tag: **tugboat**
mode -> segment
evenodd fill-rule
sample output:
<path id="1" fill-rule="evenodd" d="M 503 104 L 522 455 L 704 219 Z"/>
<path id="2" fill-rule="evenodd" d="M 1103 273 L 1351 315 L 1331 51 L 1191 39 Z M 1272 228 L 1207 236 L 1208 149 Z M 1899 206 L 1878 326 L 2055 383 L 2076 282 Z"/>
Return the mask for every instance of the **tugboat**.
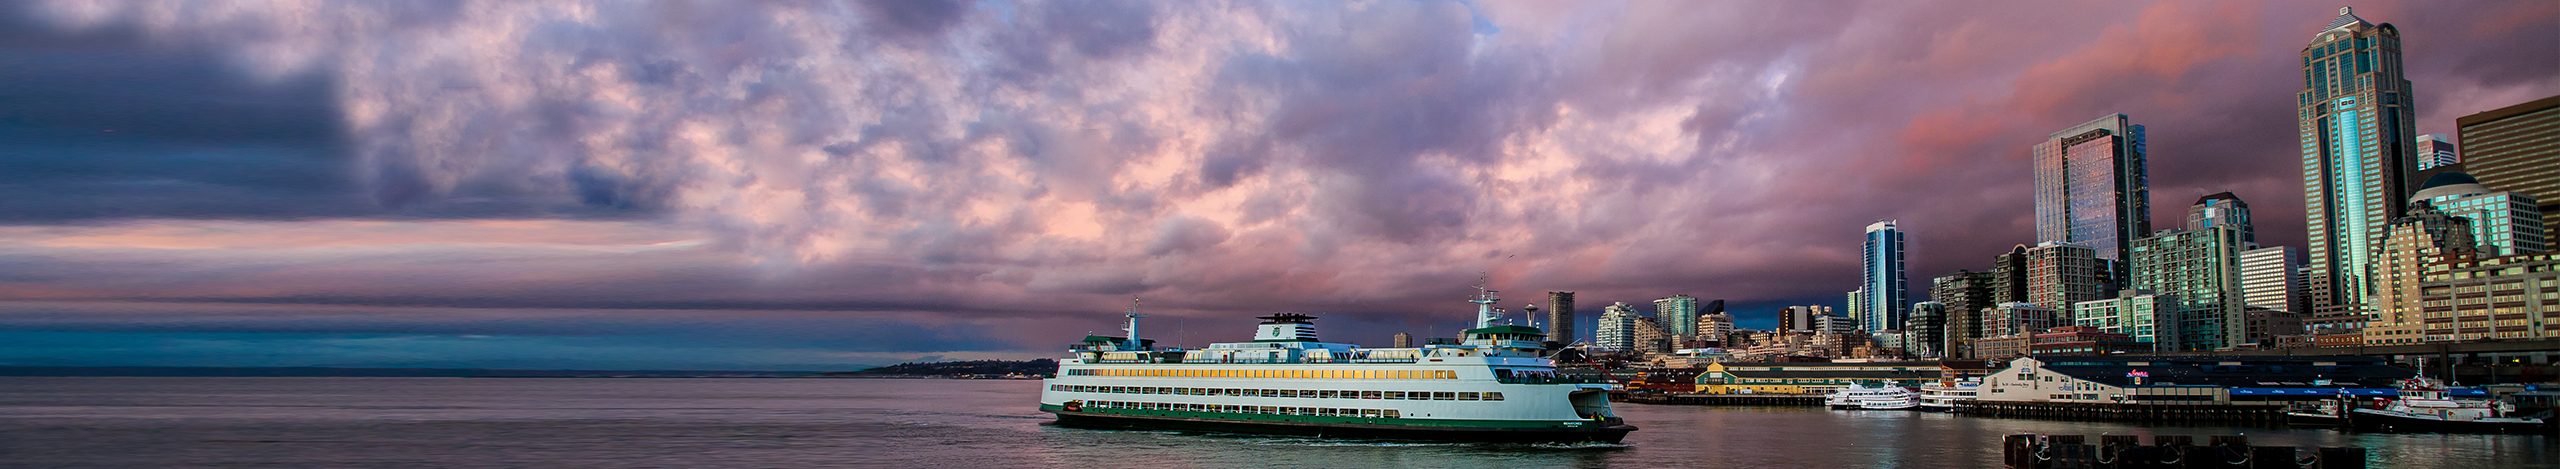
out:
<path id="1" fill-rule="evenodd" d="M 1825 402 L 1829 408 L 1843 410 L 1910 410 L 1919 408 L 1921 404 L 1920 395 L 1906 388 L 1887 384 L 1870 387 L 1864 383 L 1854 383 L 1848 387 L 1827 396 Z"/>
<path id="2" fill-rule="evenodd" d="M 2513 405 L 2484 399 L 2453 399 L 2448 389 L 2427 378 L 2417 377 L 2401 381 L 2397 399 L 2376 399 L 2374 408 L 2354 408 L 2346 414 L 2348 423 L 2357 431 L 2380 432 L 2496 433 L 2527 434 L 2542 432 L 2545 422 L 2538 418 L 2513 416 Z"/>
<path id="3" fill-rule="evenodd" d="M 1493 305 L 1495 291 L 1477 285 L 1477 327 L 1463 331 L 1462 344 L 1433 344 L 1415 348 L 1373 348 L 1318 340 L 1311 315 L 1286 313 L 1264 316 L 1252 341 L 1219 343 L 1197 350 L 1158 348 L 1138 336 L 1138 313 L 1131 307 L 1127 337 L 1090 336 L 1071 349 L 1040 396 L 1040 410 L 1055 415 L 1060 426 L 1307 435 L 1344 438 L 1502 442 L 1617 442 L 1634 429 L 1611 411 L 1606 375 L 1557 369 L 1553 360 L 1542 355 L 1544 333 L 1539 328 L 1511 324 Z"/>

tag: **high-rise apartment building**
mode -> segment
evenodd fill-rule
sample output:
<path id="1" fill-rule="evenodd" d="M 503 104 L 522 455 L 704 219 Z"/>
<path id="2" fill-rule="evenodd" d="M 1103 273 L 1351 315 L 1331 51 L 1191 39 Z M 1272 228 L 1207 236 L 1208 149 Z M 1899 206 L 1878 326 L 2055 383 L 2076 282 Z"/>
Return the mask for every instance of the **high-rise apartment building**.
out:
<path id="1" fill-rule="evenodd" d="M 2297 96 L 2299 141 L 2304 171 L 2309 268 L 2312 283 L 2328 286 L 2312 296 L 2312 308 L 2330 316 L 2351 316 L 2367 310 L 2367 294 L 2372 291 L 2371 271 L 2378 242 L 2391 218 L 2403 212 L 2417 158 L 2413 120 L 2417 115 L 2412 89 L 2402 70 L 2400 36 L 2394 25 L 2369 23 L 2344 9 L 2301 50 L 2303 88 Z"/>
<path id="2" fill-rule="evenodd" d="M 2235 346 L 2246 339 L 2240 254 L 2244 247 L 2236 227 L 2226 225 L 2200 230 L 2167 230 L 2136 240 L 2130 260 L 2133 267 L 2133 288 L 2162 295 L 2169 299 L 2160 308 L 2165 315 L 2164 321 L 2173 320 L 2177 324 L 2163 327 L 2175 331 L 2176 337 L 2156 340 L 2165 350 L 2212 350 Z"/>
<path id="3" fill-rule="evenodd" d="M 1933 279 L 1931 291 L 1933 302 L 1941 304 L 1945 314 L 1942 329 L 1943 338 L 1939 349 L 1946 357 L 1974 357 L 1970 342 L 1982 337 L 1981 318 L 1984 310 L 2002 301 L 1995 296 L 1995 284 L 2004 283 L 1994 272 L 1961 271 Z M 2017 257 L 2023 261 L 2023 254 Z"/>
<path id="4" fill-rule="evenodd" d="M 1995 276 L 1992 280 L 1992 303 L 2028 301 L 2028 245 L 2021 244 L 2013 247 L 2011 251 L 1997 256 L 1992 272 Z"/>
<path id="5" fill-rule="evenodd" d="M 2463 165 L 2453 165 L 2430 171 L 2409 201 L 2413 204 L 2422 200 L 2448 215 L 2471 220 L 2472 238 L 2488 256 L 2541 252 L 2548 249 L 2548 233 L 2535 198 L 2527 194 L 2497 190 L 2478 183 L 2476 179 L 2462 171 Z"/>
<path id="6" fill-rule="evenodd" d="M 1660 321 L 1668 334 L 1678 337 L 1693 337 L 1697 335 L 1696 327 L 1700 304 L 1697 299 L 1685 294 L 1677 294 L 1670 297 L 1661 298 L 1654 301 L 1656 316 Z"/>
<path id="7" fill-rule="evenodd" d="M 2469 220 L 2437 211 L 2428 203 L 2421 201 L 2413 204 L 2407 216 L 2396 219 L 2389 225 L 2374 267 L 2375 292 L 2370 303 L 2373 311 L 2362 330 L 2365 345 L 2404 345 L 2421 343 L 2429 318 L 2424 309 L 2423 276 L 2430 264 L 2446 260 L 2450 256 L 2470 256 L 2475 245 L 2470 238 Z"/>
<path id="8" fill-rule="evenodd" d="M 2201 197 L 2189 208 L 2186 226 L 2188 230 L 2201 230 L 2227 226 L 2235 229 L 2246 248 L 2256 248 L 2257 244 L 2248 204 L 2229 192 L 2222 192 Z"/>
<path id="9" fill-rule="evenodd" d="M 1547 314 L 1547 331 L 1550 340 L 1570 345 L 1580 340 L 1576 326 L 1577 317 L 1574 308 L 1575 291 L 1550 291 L 1548 295 Z"/>
<path id="10" fill-rule="evenodd" d="M 2456 164 L 2460 161 L 2455 144 L 2444 136 L 2439 134 L 2424 134 L 2416 137 L 2416 147 L 2418 156 L 2417 169 L 2423 171 Z"/>
<path id="11" fill-rule="evenodd" d="M 1392 336 L 1392 343 L 1393 348 L 1413 348 L 1412 335 L 1405 332 L 1398 332 Z"/>
<path id="12" fill-rule="evenodd" d="M 1655 317 L 1637 317 L 1632 321 L 1630 339 L 1632 351 L 1645 354 L 1661 354 L 1670 352 L 1675 338 Z"/>
<path id="13" fill-rule="evenodd" d="M 2545 228 L 2560 227 L 2560 138 L 2552 137 L 2560 134 L 2560 96 L 2552 96 L 2524 103 L 2460 117 L 2456 121 L 2465 169 L 2483 184 L 2504 190 L 2523 193 L 2537 200 Z"/>
<path id="14" fill-rule="evenodd" d="M 1636 322 L 1643 317 L 1622 301 L 1604 307 L 1604 311 L 1599 317 L 1594 333 L 1593 347 L 1601 350 L 1616 352 L 1630 352 L 1636 349 Z"/>
<path id="15" fill-rule="evenodd" d="M 2293 248 L 2285 246 L 2271 246 L 2241 252 L 2242 299 L 2245 306 L 2264 308 L 2298 314 L 2306 313 L 2300 302 L 2302 286 L 2298 277 L 2299 256 Z"/>
<path id="16" fill-rule="evenodd" d="M 1866 313 L 1863 317 L 1858 317 L 1862 328 L 1870 331 L 1897 330 L 1903 327 L 1903 316 L 1908 310 L 1910 302 L 1907 290 L 1908 283 L 1905 260 L 1905 237 L 1898 228 L 1896 220 L 1885 220 L 1868 225 L 1865 230 L 1864 266 L 1860 300 L 1864 303 L 1855 311 Z"/>
<path id="17" fill-rule="evenodd" d="M 2044 141 L 2034 146 L 2035 216 L 2038 243 L 2074 243 L 2092 248 L 2119 285 L 2124 274 L 2120 266 L 2133 240 L 2151 231 L 2144 126 L 2132 124 L 2126 115 L 2112 114 L 2052 133 Z"/>
<path id="18" fill-rule="evenodd" d="M 2031 248 L 2025 253 L 2027 268 L 2027 302 L 2047 310 L 2063 310 L 2078 302 L 2105 298 L 2112 285 L 2093 249 L 2082 245 L 2067 243 L 2045 243 Z"/>
<path id="19" fill-rule="evenodd" d="M 1947 312 L 1944 304 L 1936 301 L 1924 301 L 1913 304 L 1912 310 L 1907 319 L 1907 327 L 1904 331 L 1903 349 L 1914 357 L 1943 357 L 1943 345 L 1946 341 L 1945 329 Z"/>
<path id="20" fill-rule="evenodd" d="M 2122 293 L 2115 298 L 2081 302 L 2072 305 L 2073 322 L 2079 326 L 2095 328 L 2101 332 L 2124 334 L 2139 342 L 2151 344 L 2155 351 L 2173 351 L 2182 348 L 2178 342 L 2180 322 L 2175 318 L 2176 298 L 2148 292 L 2135 291 Z"/>
<path id="21" fill-rule="evenodd" d="M 1846 301 L 1843 310 L 1846 319 L 1855 324 L 1864 324 L 1869 314 L 1865 311 L 1868 304 L 1867 297 L 1867 291 L 1862 287 L 1845 293 Z"/>

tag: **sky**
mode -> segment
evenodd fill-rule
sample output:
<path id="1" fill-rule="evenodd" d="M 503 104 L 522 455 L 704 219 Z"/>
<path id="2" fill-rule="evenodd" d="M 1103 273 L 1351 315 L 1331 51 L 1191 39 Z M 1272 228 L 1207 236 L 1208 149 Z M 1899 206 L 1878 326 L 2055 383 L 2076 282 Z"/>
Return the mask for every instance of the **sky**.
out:
<path id="1" fill-rule="evenodd" d="M 1913 289 L 2033 239 L 2030 147 L 2053 131 L 2116 112 L 2147 126 L 2155 227 L 2177 226 L 2195 197 L 2230 190 L 2253 207 L 2261 243 L 2301 246 L 2303 213 L 2293 108 L 2301 49 L 2342 5 L 2299 1 L 1319 2 L 596 2 L 50 1 L 0 2 L 0 366 L 153 365 L 835 370 L 916 360 L 1050 357 L 1086 333 L 1116 334 L 1132 298 L 1141 298 L 1149 337 L 1188 346 L 1246 338 L 1255 316 L 1286 310 L 1318 314 L 1327 339 L 1381 344 L 1394 332 L 1445 336 L 1472 322 L 1471 285 L 1487 274 L 1512 309 L 1573 289 L 1586 318 L 1613 300 L 1640 305 L 1676 293 L 1729 301 L 1744 327 L 1769 327 L 1784 304 L 1838 304 L 1857 282 L 1862 227 L 1895 218 L 1908 235 Z M 2560 1 L 2363 1 L 2355 14 L 2400 28 L 2422 133 L 2451 133 L 2455 117 L 2560 93 Z"/>

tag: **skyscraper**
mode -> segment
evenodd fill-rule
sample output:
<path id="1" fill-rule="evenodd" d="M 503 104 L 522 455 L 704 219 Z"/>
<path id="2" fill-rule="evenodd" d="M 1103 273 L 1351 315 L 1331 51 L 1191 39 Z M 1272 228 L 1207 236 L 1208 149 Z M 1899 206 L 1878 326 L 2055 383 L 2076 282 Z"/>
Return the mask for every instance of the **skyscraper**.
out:
<path id="1" fill-rule="evenodd" d="M 1851 323 L 1863 325 L 1868 315 L 1865 311 L 1868 302 L 1866 289 L 1863 287 L 1847 292 L 1843 312 Z"/>
<path id="2" fill-rule="evenodd" d="M 2186 229 L 2199 231 L 2227 225 L 2236 229 L 2242 243 L 2249 249 L 2257 246 L 2249 208 L 2246 203 L 2228 191 L 2200 197 L 2188 210 Z"/>
<path id="3" fill-rule="evenodd" d="M 1677 294 L 1671 297 L 1661 298 L 1654 301 L 1656 316 L 1668 334 L 1678 337 L 1695 337 L 1700 304 L 1697 299 L 1685 294 Z"/>
<path id="4" fill-rule="evenodd" d="M 2303 159 L 2309 267 L 2307 275 L 2320 277 L 2309 282 L 2327 286 L 2311 298 L 2312 307 L 2323 315 L 2341 317 L 2361 314 L 2371 287 L 2371 271 L 2378 242 L 2391 218 L 2404 211 L 2410 173 L 2416 170 L 2414 95 L 2402 69 L 2400 37 L 2394 25 L 2369 23 L 2341 7 L 2340 14 L 2301 51 L 2304 89 L 2297 95 L 2299 140 Z"/>
<path id="5" fill-rule="evenodd" d="M 2439 134 L 2426 134 L 2416 137 L 2416 149 L 2418 153 L 2417 169 L 2422 171 L 2455 164 L 2460 162 L 2455 144 Z"/>
<path id="6" fill-rule="evenodd" d="M 1634 309 L 1621 301 L 1605 307 L 1603 314 L 1599 316 L 1594 336 L 1593 347 L 1601 350 L 1617 352 L 1630 352 L 1636 350 L 1636 322 L 1641 318 Z"/>
<path id="7" fill-rule="evenodd" d="M 2035 218 L 2038 243 L 2077 243 L 2095 250 L 2097 258 L 2121 264 L 2132 240 L 2150 232 L 2150 219 L 2144 126 L 2131 124 L 2127 115 L 2113 114 L 2051 133 L 2046 140 L 2034 146 Z"/>
<path id="8" fill-rule="evenodd" d="M 1548 299 L 1548 314 L 1547 323 L 1549 340 L 1570 344 L 1580 339 L 1577 335 L 1576 325 L 1577 317 L 1574 310 L 1574 291 L 1550 291 Z"/>
<path id="9" fill-rule="evenodd" d="M 2244 303 L 2241 297 L 2241 277 L 2240 254 L 2243 249 L 2236 226 L 2225 225 L 2201 230 L 2167 230 L 2137 240 L 2132 251 L 2133 288 L 2163 296 L 2158 309 L 2164 322 L 2175 321 L 2174 325 L 2163 324 L 2161 334 L 2175 333 L 2175 338 L 2164 337 L 2154 342 L 2162 345 L 2162 350 L 2211 350 L 2234 346 L 2245 341 Z"/>
<path id="10" fill-rule="evenodd" d="M 2074 303 L 2105 298 L 2110 287 L 2100 259 L 2096 258 L 2092 248 L 2070 243 L 2045 243 L 2029 249 L 2025 254 L 2027 267 L 2027 303 L 2051 311 L 2066 311 Z"/>
<path id="11" fill-rule="evenodd" d="M 2464 166 L 2457 164 L 2423 172 L 2425 176 L 2410 199 L 2411 205 L 2423 201 L 2450 216 L 2466 218 L 2470 221 L 2472 239 L 2479 244 L 2484 254 L 2495 256 L 2541 252 L 2548 249 L 2548 233 L 2535 198 L 2525 194 L 2494 189 L 2481 184 L 2470 175 L 2463 172 Z"/>
<path id="12" fill-rule="evenodd" d="M 1903 317 L 1909 310 L 1905 256 L 1905 239 L 1895 220 L 1884 220 L 1866 226 L 1862 290 L 1860 311 L 1866 314 L 1859 326 L 1870 331 L 1897 330 L 1903 327 Z"/>
<path id="13" fill-rule="evenodd" d="M 2424 273 L 2434 263 L 2452 257 L 2467 257 L 2474 244 L 2470 236 L 2469 220 L 2439 211 L 2422 200 L 2412 205 L 2407 216 L 2395 219 L 2388 227 L 2374 271 L 2376 290 L 2372 298 L 2372 312 L 2363 328 L 2363 343 L 2369 345 L 2406 345 L 2426 342 L 2424 332 L 2431 315 L 2441 317 L 2441 311 L 2450 311 L 2454 298 L 2447 298 L 2439 311 L 2430 311 L 2423 300 Z M 2468 301 L 2488 301 L 2486 296 L 2475 296 Z M 2518 294 L 2511 297 L 2520 298 L 2528 295 Z M 2481 294 L 2494 294 L 2484 289 Z M 2498 295 L 2502 300 L 2511 295 Z"/>
<path id="14" fill-rule="evenodd" d="M 1986 307 L 2003 302 L 2023 302 L 2028 300 L 2027 288 L 2028 284 L 2028 245 L 2022 244 L 2013 247 L 2011 251 L 1998 256 L 1992 270 L 1993 277 L 1990 281 L 1992 296 L 1991 302 L 1982 306 Z"/>
<path id="15" fill-rule="evenodd" d="M 1914 304 L 1908 318 L 1903 347 L 1905 351 L 1916 357 L 1932 358 L 1943 356 L 1943 346 L 1946 341 L 1945 329 L 1947 312 L 1944 304 L 1936 301 L 1922 301 Z"/>
<path id="16" fill-rule="evenodd" d="M 2245 306 L 2271 309 L 2299 315 L 2305 313 L 2300 302 L 2302 287 L 2298 276 L 2299 255 L 2289 246 L 2271 246 L 2241 252 L 2242 297 Z"/>
<path id="17" fill-rule="evenodd" d="M 2077 325 L 2096 328 L 2103 332 L 2125 334 L 2140 342 L 2151 344 L 2155 351 L 2172 351 L 2180 349 L 2178 328 L 2180 324 L 2175 319 L 2175 297 L 2137 291 L 2121 295 L 2116 298 L 2081 302 L 2074 305 L 2072 311 L 2073 322 Z"/>
<path id="18" fill-rule="evenodd" d="M 1982 311 L 2002 301 L 1994 298 L 1994 288 L 1998 275 L 1991 272 L 1961 271 L 1933 279 L 1931 291 L 1933 302 L 1941 304 L 1944 311 L 1942 341 L 1939 349 L 1946 357 L 1972 357 L 1971 342 L 1983 337 L 1981 323 Z"/>
<path id="19" fill-rule="evenodd" d="M 2560 134 L 2560 96 L 2552 96 L 2528 102 L 2456 118 L 2465 170 L 2487 186 L 2526 194 L 2538 201 L 2545 228 L 2560 227 L 2560 140 L 2551 137 Z"/>

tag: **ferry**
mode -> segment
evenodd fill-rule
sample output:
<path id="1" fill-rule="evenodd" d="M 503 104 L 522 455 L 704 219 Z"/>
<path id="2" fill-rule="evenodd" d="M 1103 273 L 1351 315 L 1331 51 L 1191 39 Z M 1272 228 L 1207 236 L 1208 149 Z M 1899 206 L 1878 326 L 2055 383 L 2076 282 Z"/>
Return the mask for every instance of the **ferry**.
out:
<path id="1" fill-rule="evenodd" d="M 2474 433 L 2507 433 L 2522 434 L 2539 433 L 2544 430 L 2544 422 L 2541 418 L 2517 417 L 2512 405 L 2488 399 L 2458 399 L 2451 397 L 2448 389 L 2427 378 L 2419 377 L 2401 381 L 2398 397 L 2377 402 L 2373 408 L 2353 408 L 2346 414 L 2348 424 L 2358 431 Z"/>
<path id="2" fill-rule="evenodd" d="M 1910 410 L 1918 408 L 1921 404 L 1920 395 L 1906 388 L 1887 384 L 1872 386 L 1862 383 L 1855 383 L 1825 397 L 1825 404 L 1832 409 L 1863 410 Z"/>
<path id="3" fill-rule="evenodd" d="M 1373 439 L 1509 442 L 1617 442 L 1636 429 L 1611 411 L 1606 375 L 1578 370 L 1559 370 L 1544 353 L 1542 329 L 1510 323 L 1493 307 L 1496 292 L 1477 285 L 1477 326 L 1463 331 L 1460 343 L 1404 348 L 1370 348 L 1318 339 L 1311 314 L 1281 313 L 1263 317 L 1251 342 L 1215 343 L 1200 349 L 1159 348 L 1139 335 L 1139 314 L 1131 307 L 1125 337 L 1088 336 L 1062 359 L 1055 377 L 1047 380 L 1039 404 L 1062 427 L 1184 430 Z"/>
<path id="4" fill-rule="evenodd" d="M 1919 410 L 1933 412 L 1954 412 L 1958 410 L 1958 403 L 1969 402 L 1978 399 L 1979 387 L 1981 383 L 1977 380 L 1968 379 L 1963 381 L 1930 383 L 1923 386 L 1920 391 Z"/>

